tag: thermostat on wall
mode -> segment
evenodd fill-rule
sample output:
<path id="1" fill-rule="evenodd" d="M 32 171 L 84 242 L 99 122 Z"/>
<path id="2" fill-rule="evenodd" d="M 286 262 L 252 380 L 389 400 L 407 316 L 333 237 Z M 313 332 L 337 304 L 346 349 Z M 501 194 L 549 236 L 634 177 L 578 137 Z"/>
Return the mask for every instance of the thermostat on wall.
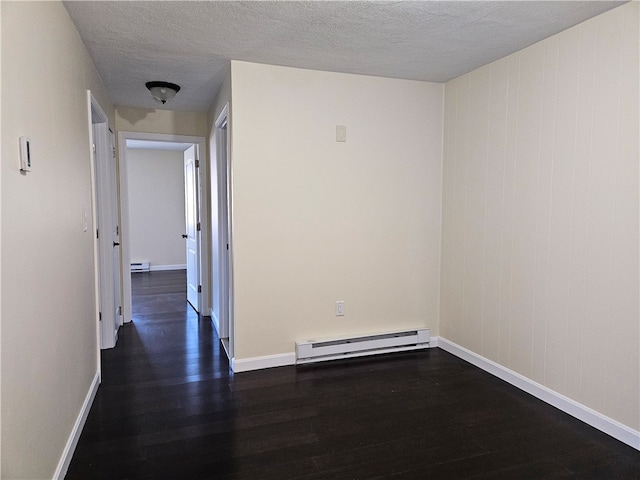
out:
<path id="1" fill-rule="evenodd" d="M 20 170 L 23 172 L 27 172 L 31 171 L 30 143 L 29 138 L 23 136 L 19 136 L 20 158 Z"/>

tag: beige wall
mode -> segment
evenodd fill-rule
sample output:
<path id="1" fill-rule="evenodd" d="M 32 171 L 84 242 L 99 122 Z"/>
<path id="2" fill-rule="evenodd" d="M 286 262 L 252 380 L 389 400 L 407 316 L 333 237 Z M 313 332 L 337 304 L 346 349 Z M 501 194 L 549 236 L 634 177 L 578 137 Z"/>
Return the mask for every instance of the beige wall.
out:
<path id="1" fill-rule="evenodd" d="M 639 398 L 640 360 L 638 250 L 638 130 L 638 2 L 632 2 L 454 80 L 446 84 L 444 172 L 441 335 L 450 340 L 637 430 L 640 426 Z"/>
<path id="2" fill-rule="evenodd" d="M 2 343 L 1 339 L 2 323 L 2 307 L 1 309 L 2 301 L 2 276 L 0 273 L 0 479 L 2 476 L 2 437 L 1 433 L 2 425 L 2 406 L 2 383 L 1 379 L 2 365 Z M 0 164 L 0 226 L 2 222 L 2 186 L 1 177 L 2 169 Z M 0 94 L 0 138 L 1 138 L 3 130 L 2 129 L 2 95 Z M 0 231 L 0 269 L 2 264 L 2 241 L 1 228 Z M 3 10 L 0 4 L 0 40 L 2 37 L 2 12 Z M 2 93 L 2 63 L 0 60 L 0 93 Z"/>
<path id="3" fill-rule="evenodd" d="M 185 241 L 181 236 L 185 231 L 184 155 L 182 151 L 169 150 L 135 149 L 128 148 L 127 153 L 131 262 L 149 261 L 152 267 L 186 265 Z"/>
<path id="4" fill-rule="evenodd" d="M 94 227 L 90 224 L 87 233 L 82 230 L 82 215 L 85 210 L 91 219 L 92 202 L 87 97 L 86 89 L 91 89 L 113 124 L 113 110 L 99 77 L 63 5 L 58 2 L 2 2 L 2 158 L 1 165 L 2 199 L 1 342 L 2 478 L 52 478 L 65 446 L 97 370 L 97 344 L 94 286 Z M 18 139 L 20 135 L 30 136 L 33 171 L 24 177 L 18 167 Z M 55 86 L 54 91 L 43 87 L 43 80 Z"/>
<path id="5" fill-rule="evenodd" d="M 1 433 L 2 425 L 2 400 L 2 384 L 1 380 L 2 364 L 2 343 L 1 339 L 2 323 L 2 310 L 1 306 L 2 302 L 1 300 L 2 296 L 2 277 L 0 273 L 0 479 L 2 475 L 2 437 Z M 1 175 L 2 169 L 0 164 L 0 226 L 2 222 L 2 188 Z M 2 131 L 2 96 L 0 93 L 0 139 Z M 0 4 L 0 40 L 2 37 L 2 9 Z M 2 63 L 0 60 L 0 92 L 2 92 Z M 1 230 L 0 233 L 0 267 L 2 264 L 2 251 Z"/>
<path id="6" fill-rule="evenodd" d="M 132 107 L 116 106 L 116 127 L 117 131 L 195 136 L 200 136 L 205 137 L 207 134 L 207 114 L 199 112 L 178 112 L 166 110 L 154 110 Z"/>
<path id="7" fill-rule="evenodd" d="M 211 206 L 210 210 L 211 214 L 210 245 L 212 266 L 211 271 L 211 286 L 212 310 L 211 315 L 215 322 L 221 319 L 221 284 L 223 280 L 223 275 L 221 271 L 221 255 L 226 255 L 226 246 L 222 250 L 219 240 L 219 231 L 222 222 L 226 222 L 226 218 L 220 218 L 219 211 L 220 203 L 227 200 L 223 197 L 223 191 L 218 189 L 219 181 L 225 181 L 225 164 L 223 160 L 218 158 L 215 131 L 215 123 L 227 103 L 231 110 L 231 72 L 229 68 L 221 87 L 208 113 L 208 131 L 210 159 L 211 157 L 210 168 L 211 176 L 210 180 L 211 190 L 210 194 Z M 229 124 L 231 121 L 231 113 L 229 110 L 228 117 Z M 228 145 L 229 150 L 232 145 Z"/>
<path id="8" fill-rule="evenodd" d="M 438 328 L 443 85 L 437 84 L 314 71 L 237 62 L 232 62 L 233 116 L 232 123 L 234 259 L 237 359 L 293 352 L 295 340 L 359 333 L 372 333 L 405 328 L 430 327 L 435 335 Z M 336 125 L 347 126 L 347 143 L 336 143 Z M 334 311 L 336 300 L 345 300 L 346 316 L 336 318 Z"/>

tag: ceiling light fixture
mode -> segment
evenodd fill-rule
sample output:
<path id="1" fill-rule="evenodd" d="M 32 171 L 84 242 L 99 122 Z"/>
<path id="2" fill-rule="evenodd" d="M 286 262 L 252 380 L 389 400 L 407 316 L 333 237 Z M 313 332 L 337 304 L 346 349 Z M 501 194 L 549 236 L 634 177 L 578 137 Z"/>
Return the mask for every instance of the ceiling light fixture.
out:
<path id="1" fill-rule="evenodd" d="M 161 81 L 153 81 L 145 83 L 147 88 L 148 88 L 154 99 L 164 105 L 167 101 L 174 97 L 181 87 L 175 84 Z"/>

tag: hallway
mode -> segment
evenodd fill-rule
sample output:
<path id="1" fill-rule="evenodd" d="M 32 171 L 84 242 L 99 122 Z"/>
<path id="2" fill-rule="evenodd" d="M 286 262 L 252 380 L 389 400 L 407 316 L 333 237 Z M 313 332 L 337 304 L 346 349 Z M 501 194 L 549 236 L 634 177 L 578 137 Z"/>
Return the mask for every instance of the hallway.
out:
<path id="1" fill-rule="evenodd" d="M 285 367 L 234 375 L 229 372 L 228 363 L 209 319 L 200 319 L 186 303 L 183 272 L 154 272 L 133 275 L 134 322 L 121 328 L 117 348 L 101 352 L 103 379 L 67 475 L 66 479 L 209 479 L 278 480 L 415 479 L 433 478 L 442 479 L 587 478 L 591 479 L 640 478 L 640 456 L 637 451 L 439 349 L 302 367 Z"/>
<path id="2" fill-rule="evenodd" d="M 230 388 L 228 362 L 209 319 L 199 320 L 198 315 L 186 302 L 186 274 L 184 270 L 132 274 L 133 321 L 120 328 L 117 348 L 102 351 L 102 381 L 66 478 L 90 479 L 97 478 L 179 478 L 186 469 L 179 460 L 194 449 L 193 442 L 201 425 L 215 421 L 224 426 L 233 415 L 226 408 L 220 413 L 219 404 L 211 399 Z M 170 459 L 175 471 L 167 470 L 161 458 Z M 229 432 L 220 435 L 219 439 L 226 442 Z"/>

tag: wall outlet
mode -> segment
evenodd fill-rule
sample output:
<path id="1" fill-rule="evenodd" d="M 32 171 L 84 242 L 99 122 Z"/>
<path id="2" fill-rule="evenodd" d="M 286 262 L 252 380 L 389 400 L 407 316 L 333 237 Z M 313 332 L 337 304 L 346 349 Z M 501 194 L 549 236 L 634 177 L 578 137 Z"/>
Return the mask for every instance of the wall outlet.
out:
<path id="1" fill-rule="evenodd" d="M 345 308 L 344 301 L 336 301 L 335 308 L 335 315 L 338 316 L 344 316 L 345 314 Z"/>

